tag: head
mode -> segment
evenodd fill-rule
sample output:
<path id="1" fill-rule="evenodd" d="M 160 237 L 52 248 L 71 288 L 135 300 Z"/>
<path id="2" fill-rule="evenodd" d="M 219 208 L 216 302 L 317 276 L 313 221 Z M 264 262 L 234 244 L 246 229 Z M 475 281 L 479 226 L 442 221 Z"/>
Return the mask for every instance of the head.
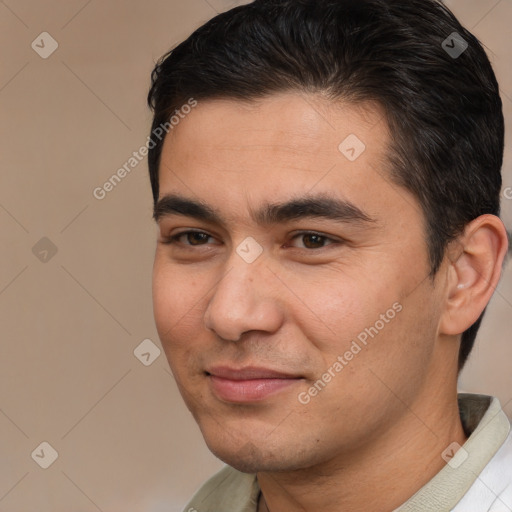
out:
<path id="1" fill-rule="evenodd" d="M 265 438 L 267 460 L 286 452 L 287 434 L 304 432 L 303 449 L 289 458 L 293 468 L 311 460 L 317 442 L 328 452 L 341 433 L 352 447 L 378 428 L 398 420 L 400 405 L 391 408 L 382 379 L 411 403 L 436 379 L 454 383 L 471 350 L 506 251 L 506 235 L 498 218 L 504 133 L 504 125 L 497 81 L 481 44 L 436 0 L 258 0 L 215 17 L 161 59 L 153 72 L 148 102 L 154 110 L 149 168 L 160 241 L 190 229 L 197 232 L 157 246 L 154 271 L 154 305 L 157 328 L 176 380 L 212 451 L 231 464 L 236 450 L 240 469 L 261 468 L 254 460 Z M 264 399 L 241 403 L 216 394 L 209 370 L 226 363 L 240 367 L 262 365 L 296 376 L 281 390 Z M 340 421 L 324 426 L 315 440 L 310 427 L 331 411 Z M 467 49 L 455 58 L 443 41 L 452 46 L 455 31 L 467 42 Z M 274 434 L 282 414 L 282 435 Z M 221 441 L 227 431 L 235 442 Z"/>

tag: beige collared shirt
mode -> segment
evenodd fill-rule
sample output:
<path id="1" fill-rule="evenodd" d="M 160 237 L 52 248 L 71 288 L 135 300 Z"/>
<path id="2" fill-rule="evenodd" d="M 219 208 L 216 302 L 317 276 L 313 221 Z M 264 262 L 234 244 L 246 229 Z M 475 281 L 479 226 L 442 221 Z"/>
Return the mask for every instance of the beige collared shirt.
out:
<path id="1" fill-rule="evenodd" d="M 474 394 L 458 394 L 459 406 L 462 423 L 468 439 L 452 458 L 446 455 L 447 464 L 425 485 L 393 512 L 512 512 L 512 435 L 510 423 L 497 398 Z M 256 512 L 260 491 L 256 475 L 242 473 L 229 466 L 225 466 L 201 487 L 186 506 L 183 512 Z"/>

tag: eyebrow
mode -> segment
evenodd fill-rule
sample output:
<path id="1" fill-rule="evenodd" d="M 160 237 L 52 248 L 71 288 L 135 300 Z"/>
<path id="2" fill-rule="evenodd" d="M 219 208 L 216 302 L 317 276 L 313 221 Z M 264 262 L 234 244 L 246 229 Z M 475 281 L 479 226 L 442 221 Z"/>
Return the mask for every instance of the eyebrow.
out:
<path id="1" fill-rule="evenodd" d="M 357 206 L 347 200 L 334 198 L 324 194 L 300 196 L 283 203 L 265 203 L 256 211 L 250 211 L 252 219 L 257 223 L 264 226 L 287 222 L 293 220 L 311 218 L 321 218 L 347 223 L 368 224 L 375 223 L 376 219 L 371 217 Z M 210 223 L 225 226 L 226 222 L 220 212 L 207 204 L 178 194 L 168 194 L 159 199 L 154 208 L 153 217 L 156 222 L 167 216 L 178 215 L 185 216 Z"/>

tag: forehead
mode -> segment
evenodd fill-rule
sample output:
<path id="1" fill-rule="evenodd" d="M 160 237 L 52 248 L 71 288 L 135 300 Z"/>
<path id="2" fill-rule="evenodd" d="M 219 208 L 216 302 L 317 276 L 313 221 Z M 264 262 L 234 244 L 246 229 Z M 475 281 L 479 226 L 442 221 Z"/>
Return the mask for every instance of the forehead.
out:
<path id="1" fill-rule="evenodd" d="M 222 99 L 202 101 L 171 130 L 164 141 L 159 172 L 160 196 L 175 192 L 196 196 L 204 200 L 222 201 L 222 207 L 241 208 L 249 202 L 277 201 L 307 193 L 336 193 L 340 198 L 362 201 L 361 207 L 368 203 L 372 194 L 378 193 L 385 199 L 382 187 L 389 187 L 386 169 L 389 164 L 386 156 L 390 139 L 382 109 L 373 104 L 354 104 L 332 101 L 318 95 L 294 93 L 279 93 L 251 102 Z"/>
<path id="2" fill-rule="evenodd" d="M 198 150 L 216 146 L 216 156 L 220 157 L 223 151 L 231 153 L 235 150 L 249 152 L 274 151 L 294 149 L 303 156 L 308 153 L 318 156 L 339 157 L 338 146 L 348 135 L 359 135 L 359 139 L 366 139 L 374 149 L 378 149 L 388 141 L 387 130 L 382 108 L 374 103 L 357 104 L 330 100 L 318 94 L 309 94 L 294 92 L 285 92 L 271 95 L 259 100 L 241 101 L 230 99 L 218 99 L 202 101 L 171 130 L 164 143 L 163 154 L 172 144 L 174 152 L 184 149 L 188 157 L 195 156 L 188 151 L 196 144 L 202 143 L 201 148 L 196 147 L 196 154 L 200 154 Z"/>

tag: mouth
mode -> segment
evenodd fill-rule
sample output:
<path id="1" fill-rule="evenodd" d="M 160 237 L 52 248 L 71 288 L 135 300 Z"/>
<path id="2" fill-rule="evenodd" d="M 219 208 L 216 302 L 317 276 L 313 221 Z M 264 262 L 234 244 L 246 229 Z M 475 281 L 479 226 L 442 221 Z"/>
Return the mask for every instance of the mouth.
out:
<path id="1" fill-rule="evenodd" d="M 257 367 L 246 367 L 238 369 L 225 366 L 220 366 L 211 368 L 205 372 L 213 392 L 217 397 L 223 401 L 235 403 L 244 403 L 261 401 L 286 389 L 294 385 L 303 380 L 303 377 L 286 373 L 273 369 Z"/>

